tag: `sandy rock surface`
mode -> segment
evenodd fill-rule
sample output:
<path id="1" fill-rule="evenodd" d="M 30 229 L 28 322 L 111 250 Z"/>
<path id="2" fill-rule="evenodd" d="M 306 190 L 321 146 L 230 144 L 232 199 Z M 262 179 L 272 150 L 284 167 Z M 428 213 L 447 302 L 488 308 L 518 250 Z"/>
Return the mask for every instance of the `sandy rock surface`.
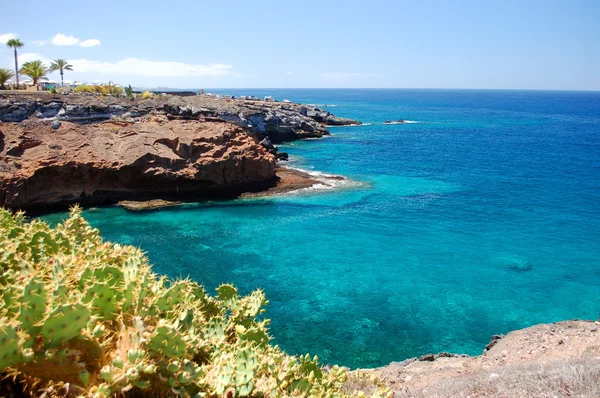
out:
<path id="1" fill-rule="evenodd" d="M 596 390 L 600 393 L 600 323 L 587 321 L 566 321 L 549 324 L 543 324 L 511 332 L 496 342 L 487 352 L 475 357 L 441 357 L 431 360 L 433 356 L 425 356 L 420 360 L 415 358 L 373 370 L 392 390 L 396 397 L 417 397 L 466 396 L 470 397 L 491 396 L 498 397 L 557 396 L 594 396 Z M 573 395 L 565 395 L 570 387 Z M 589 376 L 591 380 L 588 382 L 582 379 Z M 559 383 L 554 386 L 552 379 Z M 594 381 L 595 374 L 599 377 Z"/>

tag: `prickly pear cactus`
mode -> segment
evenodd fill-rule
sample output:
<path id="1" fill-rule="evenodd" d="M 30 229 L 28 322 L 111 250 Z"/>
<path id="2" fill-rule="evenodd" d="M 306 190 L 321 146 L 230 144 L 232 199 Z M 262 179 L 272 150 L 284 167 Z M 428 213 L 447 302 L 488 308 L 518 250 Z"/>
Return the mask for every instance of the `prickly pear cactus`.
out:
<path id="1" fill-rule="evenodd" d="M 208 295 L 200 285 L 189 280 L 170 281 L 153 273 L 141 251 L 137 248 L 104 242 L 97 231 L 86 223 L 76 206 L 67 220 L 53 229 L 41 221 L 27 222 L 23 214 L 0 210 L 0 392 L 4 383 L 12 383 L 31 396 L 86 396 L 96 398 L 133 395 L 200 397 L 266 397 L 302 396 L 329 397 L 344 396 L 342 389 L 346 374 L 336 366 L 326 372 L 319 367 L 317 358 L 289 356 L 269 343 L 268 320 L 257 320 L 267 303 L 263 292 L 258 290 L 243 298 L 232 285 L 221 285 L 214 296 Z"/>

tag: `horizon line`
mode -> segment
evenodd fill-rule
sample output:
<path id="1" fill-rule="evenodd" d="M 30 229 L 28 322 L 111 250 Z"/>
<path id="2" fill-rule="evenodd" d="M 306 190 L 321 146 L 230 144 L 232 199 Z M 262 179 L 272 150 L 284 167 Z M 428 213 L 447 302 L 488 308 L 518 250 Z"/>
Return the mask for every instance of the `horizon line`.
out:
<path id="1" fill-rule="evenodd" d="M 177 87 L 132 85 L 133 88 L 159 89 L 184 90 L 270 90 L 422 90 L 454 90 L 475 91 L 479 90 L 490 91 L 547 91 L 576 92 L 600 92 L 600 89 L 547 89 L 525 88 L 455 88 L 449 87 L 429 88 L 407 87 L 320 87 L 210 87 L 206 88 L 198 87 L 189 87 L 185 88 Z"/>

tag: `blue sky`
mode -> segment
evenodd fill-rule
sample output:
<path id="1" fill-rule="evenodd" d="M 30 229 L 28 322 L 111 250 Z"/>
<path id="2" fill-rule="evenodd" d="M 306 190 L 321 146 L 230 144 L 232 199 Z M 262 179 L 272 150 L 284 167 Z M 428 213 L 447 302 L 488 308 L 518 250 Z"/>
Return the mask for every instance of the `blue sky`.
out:
<path id="1" fill-rule="evenodd" d="M 600 0 L 486 0 L 472 1 L 462 0 L 382 1 L 378 0 L 228 1 L 180 0 L 176 1 L 130 0 L 93 2 L 63 0 L 59 2 L 18 0 L 4 2 L 0 36 L 0 43 L 15 34 L 26 44 L 20 51 L 21 60 L 66 58 L 75 66 L 75 72 L 69 72 L 65 78 L 83 81 L 99 81 L 150 87 L 241 88 L 344 88 L 502 88 L 600 90 Z M 0 67 L 14 68 L 12 51 L 0 44 Z"/>

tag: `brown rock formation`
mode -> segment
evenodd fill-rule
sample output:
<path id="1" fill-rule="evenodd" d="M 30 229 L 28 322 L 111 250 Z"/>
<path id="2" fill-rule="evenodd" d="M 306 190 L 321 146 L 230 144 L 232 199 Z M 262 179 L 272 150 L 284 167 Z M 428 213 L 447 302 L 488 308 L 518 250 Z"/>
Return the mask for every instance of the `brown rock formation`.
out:
<path id="1" fill-rule="evenodd" d="M 270 154 L 240 127 L 228 123 L 191 120 L 169 120 L 163 116 L 157 116 L 135 123 L 111 121 L 84 125 L 64 122 L 55 130 L 49 121 L 29 119 L 19 123 L 0 123 L 0 206 L 27 209 L 78 202 L 85 204 L 112 202 L 123 199 L 142 200 L 160 198 L 200 198 L 216 195 L 235 195 L 242 192 L 263 189 L 275 184 L 275 157 Z"/>

